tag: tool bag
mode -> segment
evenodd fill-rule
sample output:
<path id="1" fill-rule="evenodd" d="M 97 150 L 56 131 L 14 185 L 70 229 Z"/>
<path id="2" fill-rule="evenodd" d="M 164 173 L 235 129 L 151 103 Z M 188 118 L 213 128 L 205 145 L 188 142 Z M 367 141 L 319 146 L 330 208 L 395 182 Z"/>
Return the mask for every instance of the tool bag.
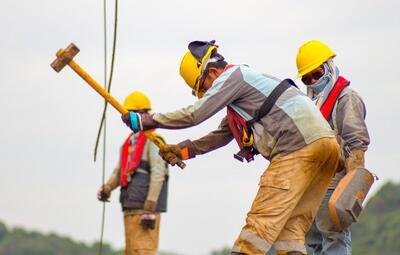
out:
<path id="1" fill-rule="evenodd" d="M 252 128 L 253 124 L 261 119 L 268 114 L 278 99 L 286 90 L 292 86 L 297 87 L 293 81 L 289 79 L 284 79 L 281 83 L 277 85 L 263 103 L 253 119 L 246 121 L 231 107 L 227 106 L 227 118 L 229 127 L 232 133 L 240 148 L 240 151 L 233 156 L 240 161 L 244 161 L 245 158 L 248 163 L 254 159 L 254 155 L 258 155 L 258 151 L 253 147 L 254 137 L 253 139 Z"/>
<path id="2" fill-rule="evenodd" d="M 348 228 L 352 223 L 357 222 L 363 208 L 362 204 L 370 188 L 374 182 L 374 177 L 371 172 L 364 168 L 358 168 L 351 171 L 342 178 L 329 200 L 328 205 L 330 215 L 333 223 L 338 231 Z"/>

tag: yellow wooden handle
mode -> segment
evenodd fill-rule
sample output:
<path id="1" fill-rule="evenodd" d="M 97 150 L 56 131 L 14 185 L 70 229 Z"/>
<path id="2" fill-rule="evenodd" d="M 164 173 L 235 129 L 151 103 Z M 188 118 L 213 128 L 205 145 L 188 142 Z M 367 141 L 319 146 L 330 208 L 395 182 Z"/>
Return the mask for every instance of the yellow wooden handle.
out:
<path id="1" fill-rule="evenodd" d="M 82 68 L 75 62 L 72 60 L 67 64 L 82 78 L 94 89 L 108 102 L 116 109 L 122 114 L 127 114 L 128 110 L 123 107 L 108 91 L 95 80 Z M 164 145 L 164 142 L 159 139 L 154 135 L 152 131 L 144 131 L 145 136 L 150 140 L 160 149 L 162 149 Z M 182 169 L 186 167 L 186 165 L 183 161 L 179 159 L 177 165 Z"/>
<path id="2" fill-rule="evenodd" d="M 125 114 L 129 112 L 108 92 L 82 68 L 75 62 L 71 60 L 68 65 L 82 78 L 94 89 L 108 102 L 116 109 L 122 114 Z"/>
<path id="3" fill-rule="evenodd" d="M 163 148 L 165 144 L 164 141 L 160 138 L 156 137 L 156 136 L 153 131 L 142 131 L 146 137 L 152 141 L 159 149 L 161 149 Z M 186 165 L 182 160 L 178 158 L 178 160 L 177 165 L 182 169 L 183 169 L 187 166 Z"/>

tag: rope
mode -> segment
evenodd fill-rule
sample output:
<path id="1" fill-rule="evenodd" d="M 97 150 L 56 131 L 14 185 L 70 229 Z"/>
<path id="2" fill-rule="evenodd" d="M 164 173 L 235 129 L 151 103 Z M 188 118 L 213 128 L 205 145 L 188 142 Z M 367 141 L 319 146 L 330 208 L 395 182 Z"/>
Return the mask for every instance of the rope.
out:
<path id="1" fill-rule="evenodd" d="M 118 6 L 118 0 L 115 0 L 115 13 L 114 28 L 113 47 L 111 63 L 111 68 L 110 75 L 108 83 L 108 86 L 106 86 L 107 91 L 110 92 L 112 79 L 113 77 L 114 66 L 115 54 L 116 45 L 117 29 Z M 103 112 L 99 127 L 96 141 L 95 145 L 94 156 L 94 161 L 96 161 L 97 157 L 97 153 L 99 141 L 103 126 L 105 123 L 106 113 L 108 105 L 107 101 L 105 101 Z M 105 47 L 105 82 L 104 82 L 106 85 L 106 79 L 107 81 L 106 74 L 106 33 L 105 35 L 104 43 Z M 104 7 L 104 19 L 106 23 L 106 8 L 106 7 Z M 106 32 L 106 24 L 105 25 L 104 32 L 105 34 Z M 103 1 L 106 2 L 106 0 Z"/>
<path id="2" fill-rule="evenodd" d="M 107 77 L 107 24 L 106 26 L 107 21 L 106 0 L 103 0 L 103 12 L 104 44 L 104 85 L 107 89 L 107 83 L 106 85 Z M 106 205 L 104 201 L 102 204 L 101 228 L 100 232 L 99 245 L 99 255 L 103 255 L 103 242 L 105 222 L 105 217 Z M 102 172 L 102 188 L 105 181 L 105 170 L 106 138 L 106 125 L 104 125 L 103 148 Z M 94 161 L 96 161 L 97 148 L 99 143 L 101 130 L 103 126 L 103 122 L 105 122 L 105 111 L 107 103 L 105 99 L 105 105 L 103 111 L 100 127 L 98 131 L 95 148 L 95 152 Z"/>
<path id="3" fill-rule="evenodd" d="M 114 30 L 113 47 L 112 55 L 111 64 L 110 76 L 107 84 L 107 18 L 106 0 L 103 1 L 104 38 L 104 85 L 107 91 L 110 92 L 111 87 L 114 68 L 115 56 L 116 43 L 117 29 L 118 5 L 118 0 L 115 0 Z M 102 170 L 102 186 L 104 185 L 105 181 L 106 154 L 106 113 L 108 104 L 105 99 L 102 116 L 97 135 L 94 153 L 94 161 L 96 161 L 97 151 L 101 134 L 103 130 L 103 137 Z M 105 218 L 106 204 L 107 203 L 103 202 L 102 209 L 101 228 L 100 232 L 99 249 L 99 255 L 102 255 L 103 251 L 103 240 L 104 234 Z"/>

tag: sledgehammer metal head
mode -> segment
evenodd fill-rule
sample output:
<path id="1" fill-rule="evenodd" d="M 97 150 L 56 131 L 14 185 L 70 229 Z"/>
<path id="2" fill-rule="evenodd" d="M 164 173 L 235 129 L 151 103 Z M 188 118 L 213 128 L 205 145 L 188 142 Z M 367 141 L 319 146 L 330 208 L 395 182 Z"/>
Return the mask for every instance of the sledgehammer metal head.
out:
<path id="1" fill-rule="evenodd" d="M 63 49 L 59 49 L 56 54 L 57 58 L 51 63 L 51 67 L 57 72 L 59 72 L 67 65 L 68 65 L 71 60 L 78 54 L 80 50 L 79 49 L 75 44 L 71 43 L 65 50 Z"/>

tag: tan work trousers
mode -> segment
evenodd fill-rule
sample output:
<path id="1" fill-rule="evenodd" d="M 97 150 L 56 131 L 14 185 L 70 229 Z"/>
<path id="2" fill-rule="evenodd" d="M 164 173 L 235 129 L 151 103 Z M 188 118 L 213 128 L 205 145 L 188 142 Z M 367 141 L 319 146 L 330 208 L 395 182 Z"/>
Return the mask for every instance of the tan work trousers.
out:
<path id="1" fill-rule="evenodd" d="M 246 219 L 246 223 L 234 245 L 232 251 L 252 255 L 265 255 L 273 244 L 279 255 L 292 251 L 298 251 L 306 254 L 304 243 L 306 234 L 310 228 L 314 217 L 331 180 L 335 173 L 339 162 L 339 147 L 335 138 L 322 138 L 288 155 L 274 157 L 267 169 L 261 177 L 258 192 Z"/>
<path id="2" fill-rule="evenodd" d="M 141 214 L 130 214 L 128 215 L 124 215 L 125 235 L 125 241 L 126 245 L 125 250 L 125 255 L 156 255 L 157 253 L 159 238 L 160 214 L 156 214 L 156 223 L 154 229 L 144 229 L 140 223 Z"/>

